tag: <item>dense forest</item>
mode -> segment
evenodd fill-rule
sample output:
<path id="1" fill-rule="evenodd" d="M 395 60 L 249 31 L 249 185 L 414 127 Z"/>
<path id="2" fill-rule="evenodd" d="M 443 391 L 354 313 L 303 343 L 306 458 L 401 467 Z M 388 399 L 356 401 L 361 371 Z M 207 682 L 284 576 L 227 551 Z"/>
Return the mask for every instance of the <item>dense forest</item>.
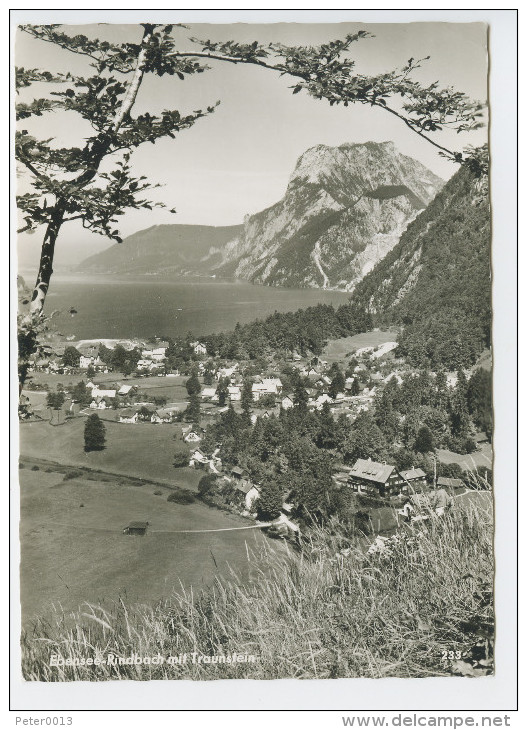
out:
<path id="1" fill-rule="evenodd" d="M 473 365 L 484 348 L 490 346 L 491 332 L 490 212 L 486 177 L 476 177 L 466 166 L 456 173 L 432 202 L 409 226 L 395 247 L 356 288 L 352 300 L 354 306 L 370 311 L 376 324 L 403 325 L 399 351 L 412 365 L 436 369 L 441 366 L 450 370 Z"/>
<path id="2" fill-rule="evenodd" d="M 294 312 L 274 313 L 266 318 L 243 325 L 238 324 L 233 331 L 213 334 L 199 338 L 206 345 L 208 356 L 232 359 L 248 359 L 253 360 L 270 355 L 283 355 L 293 353 L 320 355 L 328 339 L 350 336 L 370 330 L 372 326 L 372 317 L 363 310 L 350 302 L 336 308 L 331 305 L 321 304 Z M 190 336 L 178 338 L 166 357 L 182 357 L 188 360 Z"/>

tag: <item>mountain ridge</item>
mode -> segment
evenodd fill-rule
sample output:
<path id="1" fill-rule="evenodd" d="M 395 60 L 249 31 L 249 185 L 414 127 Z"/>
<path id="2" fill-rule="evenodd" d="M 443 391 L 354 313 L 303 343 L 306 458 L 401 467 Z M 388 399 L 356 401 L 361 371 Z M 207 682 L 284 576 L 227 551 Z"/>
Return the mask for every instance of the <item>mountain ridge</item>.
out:
<path id="1" fill-rule="evenodd" d="M 283 198 L 256 214 L 246 216 L 240 226 L 221 227 L 161 226 L 140 231 L 104 252 L 82 262 L 78 270 L 104 270 L 111 273 L 117 269 L 122 273 L 192 273 L 244 279 L 254 283 L 278 286 L 323 288 L 350 291 L 394 246 L 407 226 L 432 199 L 444 182 L 419 162 L 398 152 L 393 142 L 346 143 L 337 147 L 318 145 L 308 149 L 299 157 L 291 174 Z"/>
<path id="2" fill-rule="evenodd" d="M 84 272 L 133 273 L 192 273 L 201 263 L 204 257 L 213 255 L 214 249 L 221 250 L 225 243 L 240 232 L 242 225 L 226 226 L 214 226 L 183 224 L 160 224 L 138 231 L 124 239 L 122 243 L 114 245 L 102 252 L 91 256 L 80 263 L 76 270 Z M 211 257 L 210 265 L 215 264 Z"/>

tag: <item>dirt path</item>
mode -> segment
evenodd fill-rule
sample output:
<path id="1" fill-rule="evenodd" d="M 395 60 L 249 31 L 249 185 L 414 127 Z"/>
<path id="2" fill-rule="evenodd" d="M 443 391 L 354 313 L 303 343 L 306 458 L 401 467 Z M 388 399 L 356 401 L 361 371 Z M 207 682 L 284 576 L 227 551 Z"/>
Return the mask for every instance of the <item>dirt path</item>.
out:
<path id="1" fill-rule="evenodd" d="M 269 522 L 240 527 L 219 528 L 209 529 L 183 530 L 154 530 L 148 529 L 148 534 L 195 534 L 212 533 L 259 529 L 271 526 L 272 523 Z M 47 521 L 46 524 L 49 527 L 66 527 L 75 530 L 86 530 L 111 533 L 121 532 L 112 528 L 95 527 L 58 522 L 53 522 Z"/>

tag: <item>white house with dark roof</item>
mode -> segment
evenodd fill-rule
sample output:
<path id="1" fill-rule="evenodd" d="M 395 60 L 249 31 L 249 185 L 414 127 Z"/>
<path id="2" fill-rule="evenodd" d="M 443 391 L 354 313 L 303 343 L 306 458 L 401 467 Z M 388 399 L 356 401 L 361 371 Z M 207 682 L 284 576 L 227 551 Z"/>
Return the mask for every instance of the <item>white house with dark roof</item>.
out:
<path id="1" fill-rule="evenodd" d="M 132 409 L 122 409 L 119 414 L 119 423 L 125 423 L 132 424 L 137 423 L 138 419 L 138 413 Z"/>
<path id="2" fill-rule="evenodd" d="M 235 484 L 235 489 L 240 492 L 244 495 L 243 497 L 246 509 L 250 511 L 252 507 L 254 502 L 260 495 L 260 491 L 258 487 L 248 480 L 242 479 Z"/>

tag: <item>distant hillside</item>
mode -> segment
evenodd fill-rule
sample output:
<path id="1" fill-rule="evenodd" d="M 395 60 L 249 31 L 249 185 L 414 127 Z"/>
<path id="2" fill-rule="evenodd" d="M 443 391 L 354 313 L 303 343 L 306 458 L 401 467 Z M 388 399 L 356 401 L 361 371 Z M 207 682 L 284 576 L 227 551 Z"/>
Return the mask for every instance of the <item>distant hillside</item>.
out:
<path id="1" fill-rule="evenodd" d="M 224 248 L 227 243 L 240 233 L 242 226 L 226 226 L 222 227 L 175 224 L 173 225 L 160 225 L 139 231 L 126 238 L 121 244 L 116 244 L 103 252 L 87 258 L 79 265 L 78 270 L 84 272 L 103 273 L 168 273 L 181 274 L 198 271 L 207 274 L 211 268 L 221 260 L 216 251 Z"/>
<path id="2" fill-rule="evenodd" d="M 491 306 L 490 211 L 486 178 L 475 178 L 467 168 L 461 168 L 431 203 L 408 227 L 397 244 L 358 285 L 353 295 L 353 303 L 371 313 L 378 324 L 404 326 L 399 348 L 416 365 L 443 365 L 449 368 L 472 366 L 485 348 L 490 346 L 492 313 Z"/>

